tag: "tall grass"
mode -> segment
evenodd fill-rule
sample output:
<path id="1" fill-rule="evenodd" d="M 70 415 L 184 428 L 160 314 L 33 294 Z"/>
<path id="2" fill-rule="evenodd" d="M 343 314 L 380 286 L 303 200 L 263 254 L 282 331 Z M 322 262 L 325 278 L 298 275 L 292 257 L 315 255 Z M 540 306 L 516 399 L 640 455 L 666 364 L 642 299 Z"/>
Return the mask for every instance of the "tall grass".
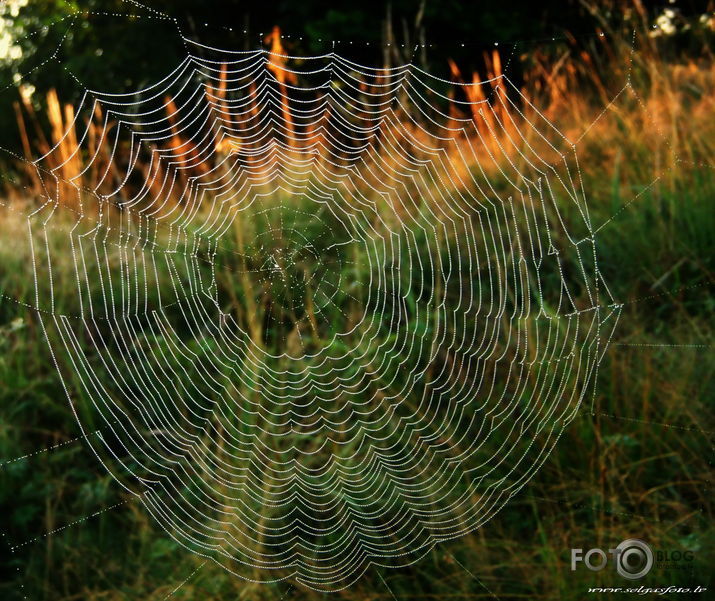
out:
<path id="1" fill-rule="evenodd" d="M 599 265 L 614 297 L 625 304 L 616 338 L 600 369 L 597 397 L 573 422 L 536 478 L 490 522 L 469 536 L 438 546 L 419 564 L 397 570 L 372 570 L 355 586 L 335 595 L 339 599 L 544 599 L 583 599 L 588 586 L 627 586 L 610 571 L 569 570 L 570 548 L 612 547 L 626 537 L 644 538 L 657 549 L 694 550 L 695 560 L 675 570 L 652 570 L 644 585 L 711 585 L 714 536 L 712 490 L 713 399 L 715 395 L 714 329 L 715 179 L 712 156 L 715 149 L 715 65 L 709 56 L 666 61 L 658 42 L 641 32 L 633 49 L 630 37 L 610 29 L 590 54 L 566 46 L 560 56 L 537 50 L 523 58 L 528 65 L 522 93 L 576 145 L 593 224 L 599 224 Z M 320 594 L 287 585 L 257 585 L 241 581 L 181 550 L 137 506 L 119 491 L 82 442 L 68 442 L 76 428 L 33 310 L 33 290 L 17 237 L 26 234 L 22 207 L 44 194 L 34 172 L 25 173 L 27 188 L 8 187 L 0 212 L 0 461 L 59 445 L 63 446 L 0 466 L 0 498 L 5 547 L 40 537 L 5 556 L 0 568 L 0 594 L 6 599 L 86 600 L 164 599 L 171 594 L 177 599 L 319 599 Z M 16 114 L 27 158 L 60 143 L 59 157 L 78 157 L 64 164 L 61 176 L 69 181 L 81 171 L 75 134 L 61 138 L 75 115 L 49 90 L 42 116 L 27 97 L 17 103 Z M 223 275 L 226 298 L 257 344 L 269 344 L 256 282 L 245 278 L 237 284 L 230 271 Z M 236 221 L 231 244 L 238 262 L 253 231 Z M 108 189 L 113 177 L 108 154 L 80 183 L 90 187 L 109 165 Z M 54 291 L 68 313 L 78 313 L 72 289 Z M 168 145 L 177 153 L 192 152 L 191 143 L 175 131 Z M 499 75 L 504 58 L 495 52 L 485 56 L 489 76 Z M 64 526 L 121 502 L 125 503 L 72 526 Z M 91 144 L 103 147 L 98 124 Z M 454 79 L 472 80 L 452 65 Z"/>

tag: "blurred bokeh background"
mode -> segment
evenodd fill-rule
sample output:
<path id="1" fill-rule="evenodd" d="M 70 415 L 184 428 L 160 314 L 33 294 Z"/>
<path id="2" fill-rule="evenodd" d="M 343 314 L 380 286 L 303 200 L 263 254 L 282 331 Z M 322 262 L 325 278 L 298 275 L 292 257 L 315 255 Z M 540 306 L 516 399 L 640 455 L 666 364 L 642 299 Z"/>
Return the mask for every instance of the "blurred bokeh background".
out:
<path id="1" fill-rule="evenodd" d="M 0 595 L 4 599 L 60 600 L 187 599 L 316 599 L 323 595 L 286 584 L 256 585 L 237 580 L 219 569 L 196 570 L 201 561 L 174 544 L 136 504 L 130 503 L 81 441 L 72 415 L 34 313 L 31 274 L 16 252 L 16 236 L 26 228 L 19 208 L 37 201 L 43 192 L 27 165 L 61 138 L 85 87 L 118 94 L 138 89 L 163 77 L 186 55 L 180 34 L 208 45 L 233 49 L 280 48 L 297 57 L 334 51 L 361 64 L 390 67 L 412 62 L 448 81 L 475 81 L 503 74 L 576 145 L 593 222 L 608 224 L 599 233 L 599 264 L 614 296 L 624 303 L 620 326 L 601 367 L 596 398 L 569 427 L 545 466 L 519 496 L 479 531 L 439 547 L 409 569 L 371 571 L 356 585 L 334 595 L 341 599 L 582 599 L 589 586 L 626 586 L 610 572 L 570 571 L 570 548 L 611 548 L 627 537 L 643 538 L 658 550 L 692 551 L 693 560 L 653 571 L 639 585 L 711 586 L 714 537 L 712 475 L 715 384 L 714 324 L 715 240 L 715 119 L 714 7 L 712 2 L 617 0 L 489 3 L 442 1 L 367 2 L 327 6 L 322 2 L 130 1 L 9 0 L 0 5 L 0 535 Z M 11 552 L 18 541 L 34 541 Z"/>

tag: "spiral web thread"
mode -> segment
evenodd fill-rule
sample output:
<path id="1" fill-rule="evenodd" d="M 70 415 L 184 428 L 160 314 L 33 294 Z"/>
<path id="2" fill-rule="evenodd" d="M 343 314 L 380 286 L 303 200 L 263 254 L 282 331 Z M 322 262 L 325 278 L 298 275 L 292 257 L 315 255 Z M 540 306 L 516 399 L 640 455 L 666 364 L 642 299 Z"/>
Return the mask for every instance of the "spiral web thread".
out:
<path id="1" fill-rule="evenodd" d="M 178 543 L 243 578 L 258 581 L 294 580 L 321 591 L 337 590 L 353 583 L 371 564 L 394 567 L 414 562 L 439 543 L 483 526 L 537 471 L 592 388 L 619 309 L 598 272 L 595 241 L 573 146 L 503 76 L 473 84 L 453 84 L 411 65 L 387 69 L 366 68 L 333 53 L 314 57 L 291 57 L 266 51 L 230 52 L 185 40 L 190 53 L 165 79 L 131 96 L 86 91 L 54 149 L 33 162 L 45 192 L 44 203 L 28 216 L 28 256 L 33 264 L 37 311 L 82 431 L 106 468 Z M 55 293 L 61 284 L 77 291 L 72 300 Z"/>

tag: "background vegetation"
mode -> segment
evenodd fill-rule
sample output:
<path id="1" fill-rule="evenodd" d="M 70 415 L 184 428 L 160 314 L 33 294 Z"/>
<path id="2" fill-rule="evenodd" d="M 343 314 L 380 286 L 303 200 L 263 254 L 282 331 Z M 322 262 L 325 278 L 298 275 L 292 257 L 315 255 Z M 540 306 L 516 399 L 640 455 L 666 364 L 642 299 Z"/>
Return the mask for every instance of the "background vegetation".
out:
<path id="1" fill-rule="evenodd" d="M 419 4 L 394 3 L 389 21 L 384 5 L 325 11 L 310 3 L 291 3 L 249 11 L 245 35 L 230 35 L 217 20 L 216 3 L 151 3 L 151 7 L 174 14 L 187 35 L 225 46 L 258 45 L 261 32 L 276 23 L 291 24 L 295 52 L 316 52 L 327 39 L 375 41 L 380 51 L 346 50 L 362 60 L 398 62 L 405 57 L 381 51 L 384 39 L 436 40 L 423 59 L 433 71 L 453 77 L 494 69 L 492 38 L 511 42 L 500 56 L 508 74 L 559 128 L 578 143 L 579 159 L 594 223 L 607 223 L 599 233 L 599 263 L 614 296 L 625 303 L 617 335 L 601 367 L 597 399 L 569 427 L 546 465 L 518 497 L 478 532 L 439 547 L 412 568 L 369 572 L 357 585 L 334 596 L 341 599 L 582 599 L 588 586 L 628 586 L 610 571 L 569 570 L 570 548 L 611 547 L 627 537 L 643 538 L 659 550 L 693 550 L 695 559 L 670 570 L 655 569 L 639 585 L 712 586 L 713 514 L 712 467 L 714 434 L 715 355 L 713 349 L 715 226 L 715 119 L 715 64 L 712 57 L 713 7 L 681 4 L 647 7 L 637 1 L 592 5 L 549 2 L 513 10 L 427 3 L 419 20 Z M 5 152 L 5 189 L 0 207 L 0 531 L 0 597 L 4 599 L 167 599 L 314 599 L 323 595 L 286 585 L 262 586 L 239 581 L 201 562 L 172 543 L 137 504 L 128 501 L 77 436 L 77 429 L 32 310 L 30 275 L 12 240 L 24 226 L 14 206 L 32 199 L 22 164 Z M 156 78 L 182 51 L 172 23 L 136 23 L 121 17 L 81 16 L 58 57 L 86 84 L 101 89 L 132 88 Z M 66 81 L 66 72 L 55 65 L 35 71 L 26 81 L 36 91 L 24 105 L 15 86 L 4 91 L 2 147 L 26 155 L 16 117 L 22 114 L 30 152 L 38 152 L 41 131 L 51 140 L 53 103 L 72 102 L 77 83 Z M 54 1 L 21 9 L 11 25 L 27 33 L 78 10 L 127 12 L 127 3 L 75 3 Z M 23 61 L 6 60 L 3 72 L 8 84 L 20 67 L 43 63 L 59 29 L 22 41 Z M 9 546 L 32 540 L 10 554 Z"/>

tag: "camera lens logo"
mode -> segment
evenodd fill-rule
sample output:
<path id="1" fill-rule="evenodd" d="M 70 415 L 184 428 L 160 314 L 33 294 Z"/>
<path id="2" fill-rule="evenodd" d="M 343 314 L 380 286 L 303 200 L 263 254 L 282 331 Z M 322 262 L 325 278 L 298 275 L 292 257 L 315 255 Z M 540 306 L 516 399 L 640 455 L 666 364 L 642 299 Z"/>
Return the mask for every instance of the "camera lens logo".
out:
<path id="1" fill-rule="evenodd" d="M 608 550 L 617 573 L 624 578 L 632 580 L 640 579 L 649 573 L 654 563 L 654 555 L 649 545 L 640 539 L 625 539 L 616 548 Z M 571 552 L 571 570 L 575 571 L 578 563 L 582 562 L 590 571 L 599 571 L 605 568 L 610 561 L 605 551 L 599 548 L 593 548 L 584 553 L 584 549 L 574 548 Z"/>
<path id="2" fill-rule="evenodd" d="M 638 539 L 626 539 L 619 544 L 615 549 L 610 550 L 614 557 L 618 574 L 625 578 L 635 580 L 643 577 L 649 572 L 653 565 L 654 558 L 653 553 L 649 545 L 643 541 Z"/>

